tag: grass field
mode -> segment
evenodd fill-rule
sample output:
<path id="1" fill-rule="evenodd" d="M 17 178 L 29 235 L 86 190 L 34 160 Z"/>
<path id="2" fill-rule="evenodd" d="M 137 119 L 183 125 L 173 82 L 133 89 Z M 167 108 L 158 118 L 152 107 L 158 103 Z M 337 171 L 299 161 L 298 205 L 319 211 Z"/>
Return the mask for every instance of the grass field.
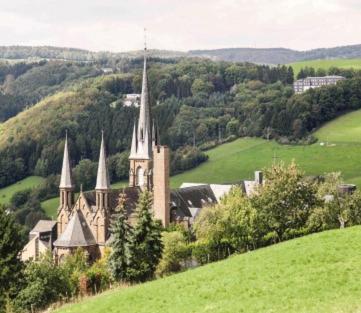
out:
<path id="1" fill-rule="evenodd" d="M 308 66 L 308 67 L 321 68 L 326 70 L 330 68 L 330 67 L 347 68 L 361 69 L 361 58 L 358 58 L 354 59 L 328 59 L 314 60 L 297 62 L 288 64 L 292 66 L 294 71 L 295 75 L 297 75 L 301 68 Z"/>
<path id="2" fill-rule="evenodd" d="M 31 176 L 15 183 L 4 188 L 0 189 L 0 204 L 8 204 L 13 194 L 18 191 L 36 187 L 42 183 L 44 179 L 41 177 L 35 176 Z"/>
<path id="3" fill-rule="evenodd" d="M 314 134 L 320 140 L 313 145 L 303 146 L 294 146 L 280 145 L 273 141 L 268 141 L 256 138 L 248 138 L 240 139 L 218 147 L 207 152 L 209 156 L 209 161 L 192 170 L 173 177 L 172 178 L 172 186 L 175 187 L 184 182 L 217 182 L 221 183 L 230 182 L 252 177 L 254 171 L 269 166 L 275 161 L 281 161 L 290 162 L 293 158 L 308 175 L 318 175 L 334 171 L 341 171 L 347 182 L 353 182 L 361 187 L 361 109 L 344 115 L 328 123 L 321 128 Z M 325 145 L 321 146 L 322 141 Z"/>
<path id="4" fill-rule="evenodd" d="M 115 289 L 73 305 L 68 305 L 55 312 L 59 313 L 101 312 L 124 313 L 145 313 L 224 312 L 245 312 L 249 313 L 264 312 L 310 313 L 361 312 L 361 240 L 361 226 L 348 229 L 329 231 L 293 240 L 241 255 L 231 257 L 230 259 L 208 265 L 166 278 L 124 289 Z"/>

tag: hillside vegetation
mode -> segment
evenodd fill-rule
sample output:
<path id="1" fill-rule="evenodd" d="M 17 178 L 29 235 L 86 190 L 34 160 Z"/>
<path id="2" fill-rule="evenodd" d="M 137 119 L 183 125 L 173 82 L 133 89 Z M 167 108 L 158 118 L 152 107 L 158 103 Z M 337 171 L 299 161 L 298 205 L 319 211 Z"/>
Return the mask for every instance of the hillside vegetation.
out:
<path id="1" fill-rule="evenodd" d="M 361 244 L 359 238 L 361 234 L 361 226 L 340 230 L 329 231 L 300 238 L 237 256 L 163 279 L 130 288 L 113 290 L 73 305 L 67 305 L 55 312 L 59 313 L 96 312 L 108 312 L 121 313 L 130 311 L 135 313 L 170 312 L 174 313 L 193 312 L 284 312 L 288 313 L 357 312 L 361 309 L 361 287 L 359 283 L 361 276 Z"/>
<path id="2" fill-rule="evenodd" d="M 300 51 L 282 48 L 228 48 L 204 50 L 193 50 L 186 52 L 163 50 L 150 50 L 151 55 L 155 57 L 167 58 L 182 57 L 206 57 L 218 60 L 237 62 L 250 62 L 264 64 L 284 64 L 304 60 L 339 58 L 354 58 L 361 57 L 361 45 L 351 45 L 329 48 L 323 48 L 304 51 Z M 80 62 L 92 62 L 97 61 L 106 62 L 118 59 L 134 58 L 142 54 L 142 51 L 131 51 L 119 53 L 111 52 L 95 52 L 81 49 L 54 47 L 50 46 L 0 46 L 0 58 L 12 60 L 43 59 L 70 60 Z"/>

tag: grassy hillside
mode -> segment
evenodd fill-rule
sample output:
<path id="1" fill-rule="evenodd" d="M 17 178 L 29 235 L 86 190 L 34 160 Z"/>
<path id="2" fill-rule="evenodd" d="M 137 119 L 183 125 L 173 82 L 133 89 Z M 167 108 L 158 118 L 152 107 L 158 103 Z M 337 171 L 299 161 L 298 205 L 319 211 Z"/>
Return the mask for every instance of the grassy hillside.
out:
<path id="1" fill-rule="evenodd" d="M 4 188 L 0 189 L 0 204 L 4 204 L 9 203 L 10 200 L 13 194 L 16 192 L 27 189 L 36 187 L 41 184 L 44 179 L 42 177 L 34 176 L 30 176 L 18 182 Z"/>
<path id="2" fill-rule="evenodd" d="M 169 277 L 141 285 L 121 290 L 114 290 L 73 305 L 66 306 L 56 312 L 61 313 L 96 312 L 108 312 L 121 313 L 130 311 L 135 313 L 170 312 L 174 313 L 193 312 L 296 312 L 318 313 L 323 312 L 358 312 L 361 308 L 361 243 L 359 239 L 361 235 L 361 226 L 347 229 L 330 231 L 304 237 L 248 253 Z"/>
<path id="3" fill-rule="evenodd" d="M 316 69 L 321 68 L 326 70 L 330 68 L 330 67 L 347 68 L 361 69 L 361 58 L 357 58 L 353 59 L 324 59 L 314 60 L 302 61 L 289 64 L 290 65 L 291 65 L 296 76 L 299 73 L 300 69 L 306 67 L 306 66 L 315 68 Z"/>
<path id="4" fill-rule="evenodd" d="M 337 171 L 341 171 L 347 181 L 361 185 L 361 163 L 359 157 L 361 153 L 361 109 L 344 115 L 328 123 L 317 131 L 314 135 L 320 140 L 316 143 L 308 146 L 295 146 L 279 145 L 278 143 L 261 139 L 250 138 L 240 139 L 208 151 L 209 161 L 192 170 L 176 176 L 172 178 L 172 186 L 175 187 L 184 182 L 232 182 L 242 179 L 252 177 L 253 171 L 270 165 L 274 161 L 281 161 L 290 162 L 293 158 L 309 175 L 319 175 L 326 172 Z M 325 145 L 320 145 L 323 141 Z"/>

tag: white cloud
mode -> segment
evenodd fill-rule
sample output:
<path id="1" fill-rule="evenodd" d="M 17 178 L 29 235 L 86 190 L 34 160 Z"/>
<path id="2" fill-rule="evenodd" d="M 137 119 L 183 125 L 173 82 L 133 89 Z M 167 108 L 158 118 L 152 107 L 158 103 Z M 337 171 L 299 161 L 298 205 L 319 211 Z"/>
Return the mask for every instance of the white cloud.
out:
<path id="1" fill-rule="evenodd" d="M 119 51 L 141 49 L 143 40 L 142 30 L 144 26 L 148 28 L 150 48 L 181 50 L 243 46 L 258 47 L 285 47 L 297 49 L 304 49 L 361 43 L 359 35 L 361 28 L 361 3 L 357 0 L 222 0 L 137 0 L 130 1 L 121 0 L 31 0 L 0 0 L 0 45 L 21 44 L 71 46 L 94 50 L 106 50 Z"/>

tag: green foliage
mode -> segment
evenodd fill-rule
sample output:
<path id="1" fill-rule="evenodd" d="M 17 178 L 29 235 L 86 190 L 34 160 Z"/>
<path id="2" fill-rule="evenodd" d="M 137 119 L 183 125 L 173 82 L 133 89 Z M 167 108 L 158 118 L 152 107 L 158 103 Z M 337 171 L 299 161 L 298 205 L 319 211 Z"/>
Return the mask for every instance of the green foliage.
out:
<path id="1" fill-rule="evenodd" d="M 157 276 L 164 276 L 180 271 L 184 266 L 186 262 L 189 257 L 189 250 L 186 239 L 183 232 L 177 231 L 171 231 L 169 232 L 163 232 L 162 235 L 163 250 L 162 257 L 157 267 L 156 272 Z"/>
<path id="2" fill-rule="evenodd" d="M 118 281 L 125 281 L 127 277 L 128 264 L 129 248 L 129 244 L 131 232 L 130 226 L 127 221 L 127 216 L 125 210 L 125 194 L 119 195 L 120 199 L 119 204 L 116 210 L 116 215 L 111 230 L 112 237 L 111 246 L 112 249 L 108 260 L 110 270 L 114 279 Z"/>
<path id="3" fill-rule="evenodd" d="M 25 287 L 20 291 L 15 300 L 15 306 L 27 312 L 31 311 L 32 306 L 37 309 L 41 309 L 53 302 L 67 297 L 69 291 L 68 278 L 63 268 L 56 265 L 52 257 L 51 253 L 43 256 L 41 260 L 37 262 L 31 262 L 27 264 L 24 273 L 24 281 Z"/>
<path id="4" fill-rule="evenodd" d="M 82 159 L 84 160 L 80 160 L 76 167 L 75 167 L 73 172 L 74 178 L 75 181 L 77 186 L 83 185 L 84 190 L 87 190 L 93 188 L 96 181 L 97 171 L 97 163 L 92 161 L 88 159 Z"/>
<path id="5" fill-rule="evenodd" d="M 5 295 L 11 293 L 11 297 L 17 286 L 22 266 L 21 262 L 18 257 L 24 246 L 25 242 L 21 227 L 15 223 L 13 216 L 7 212 L 3 206 L 0 206 L 0 282 L 0 313 L 4 308 Z"/>
<path id="6" fill-rule="evenodd" d="M 144 191 L 141 195 L 137 207 L 137 221 L 131 233 L 129 241 L 129 254 L 127 260 L 128 264 L 126 280 L 133 282 L 141 282 L 153 278 L 157 266 L 161 258 L 163 246 L 161 239 L 161 227 L 160 222 L 153 219 L 151 211 L 152 209 L 152 198 L 150 192 Z"/>

